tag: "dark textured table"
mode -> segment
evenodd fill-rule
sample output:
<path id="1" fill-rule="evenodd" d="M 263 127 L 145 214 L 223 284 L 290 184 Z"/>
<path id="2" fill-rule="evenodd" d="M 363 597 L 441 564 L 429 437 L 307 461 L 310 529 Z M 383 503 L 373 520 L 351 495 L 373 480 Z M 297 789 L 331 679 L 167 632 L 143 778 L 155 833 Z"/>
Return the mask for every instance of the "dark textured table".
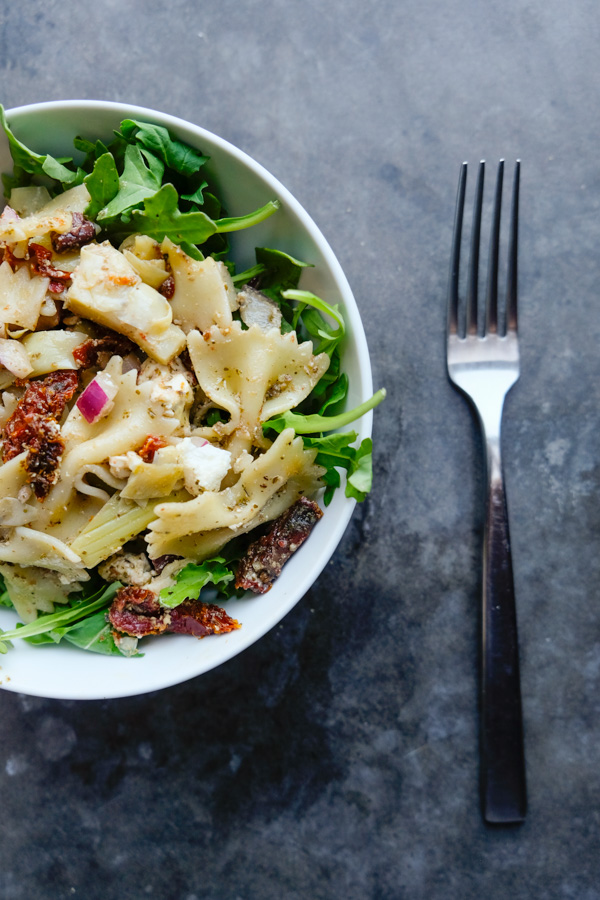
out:
<path id="1" fill-rule="evenodd" d="M 598 111 L 600 16 L 593 0 L 513 0 L 493 5 L 480 0 L 341 1 L 283 0 L 59 3 L 34 1 L 0 7 L 0 99 L 6 107 L 61 97 L 123 100 L 177 114 L 228 138 L 269 168 L 309 210 L 342 262 L 363 315 L 377 384 L 388 387 L 388 399 L 375 415 L 376 476 L 373 494 L 356 513 L 336 555 L 308 595 L 265 639 L 222 667 L 179 687 L 137 698 L 106 702 L 61 702 L 0 693 L 0 897 L 4 900 L 43 898 L 180 898 L 184 900 L 418 900 L 529 898 L 600 899 L 600 681 L 599 536 L 600 142 Z M 482 503 L 481 442 L 469 407 L 447 382 L 444 359 L 444 302 L 456 181 L 461 160 L 522 158 L 521 301 L 522 374 L 505 407 L 504 442 L 519 616 L 530 811 L 522 827 L 493 829 L 483 825 L 479 811 L 477 659 Z"/>

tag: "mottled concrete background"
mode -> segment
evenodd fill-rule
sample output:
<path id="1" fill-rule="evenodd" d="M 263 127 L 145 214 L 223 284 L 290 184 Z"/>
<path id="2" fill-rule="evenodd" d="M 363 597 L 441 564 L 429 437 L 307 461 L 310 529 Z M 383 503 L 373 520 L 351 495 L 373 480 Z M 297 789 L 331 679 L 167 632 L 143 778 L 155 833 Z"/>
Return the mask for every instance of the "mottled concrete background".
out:
<path id="1" fill-rule="evenodd" d="M 375 417 L 376 479 L 373 496 L 356 514 L 335 558 L 309 594 L 277 628 L 239 658 L 181 687 L 129 700 L 89 703 L 50 701 L 0 694 L 0 896 L 5 900 L 41 898 L 180 898 L 184 900 L 467 900 L 515 898 L 600 899 L 600 682 L 599 534 L 600 142 L 598 113 L 600 16 L 594 0 L 511 0 L 495 5 L 480 0 L 338 0 L 281 0 L 38 2 L 0 5 L 0 98 L 7 107 L 54 98 L 106 98 L 155 107 L 201 124 L 245 149 L 281 179 L 308 209 L 340 257 L 364 317 L 377 386 L 386 384 L 390 397 Z M 445 288 L 456 181 L 461 160 L 523 160 L 521 253 L 522 377 L 507 402 L 504 439 L 520 622 L 530 810 L 523 828 L 491 830 L 480 821 L 477 785 L 477 618 L 482 491 L 479 438 L 469 409 L 447 382 L 443 354 Z"/>

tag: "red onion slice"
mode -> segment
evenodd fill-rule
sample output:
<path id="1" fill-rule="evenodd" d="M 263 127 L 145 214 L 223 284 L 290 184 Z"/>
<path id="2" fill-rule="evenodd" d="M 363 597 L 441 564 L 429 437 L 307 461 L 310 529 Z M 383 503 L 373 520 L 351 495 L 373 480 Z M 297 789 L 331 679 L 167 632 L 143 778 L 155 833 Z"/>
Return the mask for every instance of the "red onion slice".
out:
<path id="1" fill-rule="evenodd" d="M 110 412 L 114 405 L 113 399 L 117 392 L 117 388 L 109 378 L 100 375 L 93 379 L 81 394 L 76 403 L 77 407 L 88 423 L 93 424 Z"/>

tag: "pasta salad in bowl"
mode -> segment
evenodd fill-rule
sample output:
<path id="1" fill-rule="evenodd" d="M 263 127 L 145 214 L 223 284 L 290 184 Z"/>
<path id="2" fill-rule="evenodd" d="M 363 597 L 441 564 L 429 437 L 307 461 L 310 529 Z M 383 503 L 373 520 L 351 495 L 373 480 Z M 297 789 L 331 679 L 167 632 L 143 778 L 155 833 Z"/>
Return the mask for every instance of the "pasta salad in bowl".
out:
<path id="1" fill-rule="evenodd" d="M 371 412 L 386 392 L 372 393 L 368 353 L 357 307 L 333 253 L 305 211 L 277 180 L 238 149 L 198 127 L 155 111 L 105 102 L 65 101 L 1 111 L 0 163 L 4 188 L 0 228 L 0 679 L 3 688 L 42 696 L 87 699 L 132 695 L 172 685 L 209 670 L 244 649 L 279 621 L 308 590 L 337 546 L 356 502 L 364 499 L 371 486 Z"/>

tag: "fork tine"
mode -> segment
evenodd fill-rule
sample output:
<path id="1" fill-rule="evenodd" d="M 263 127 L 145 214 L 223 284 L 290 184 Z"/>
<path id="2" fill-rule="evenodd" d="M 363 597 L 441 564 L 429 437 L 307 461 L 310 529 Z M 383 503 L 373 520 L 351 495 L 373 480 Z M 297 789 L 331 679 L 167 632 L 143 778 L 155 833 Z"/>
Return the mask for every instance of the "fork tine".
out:
<path id="1" fill-rule="evenodd" d="M 506 307 L 506 315 L 507 331 L 517 331 L 518 322 L 517 309 L 517 272 L 518 238 L 519 197 L 520 175 L 520 159 L 515 164 L 509 238 Z"/>
<path id="2" fill-rule="evenodd" d="M 496 333 L 498 329 L 498 266 L 502 192 L 504 165 L 504 160 L 499 161 L 494 202 L 492 226 L 490 240 L 487 290 L 486 297 L 486 333 Z"/>
<path id="3" fill-rule="evenodd" d="M 472 227 L 468 282 L 467 287 L 466 310 L 466 334 L 477 335 L 478 301 L 478 280 L 481 224 L 485 167 L 485 162 L 481 160 L 479 167 L 475 196 Z"/>
<path id="4" fill-rule="evenodd" d="M 459 176 L 452 244 L 448 294 L 448 334 L 457 334 L 459 293 L 458 289 L 459 277 L 461 240 L 467 173 L 467 163 L 463 162 Z"/>

